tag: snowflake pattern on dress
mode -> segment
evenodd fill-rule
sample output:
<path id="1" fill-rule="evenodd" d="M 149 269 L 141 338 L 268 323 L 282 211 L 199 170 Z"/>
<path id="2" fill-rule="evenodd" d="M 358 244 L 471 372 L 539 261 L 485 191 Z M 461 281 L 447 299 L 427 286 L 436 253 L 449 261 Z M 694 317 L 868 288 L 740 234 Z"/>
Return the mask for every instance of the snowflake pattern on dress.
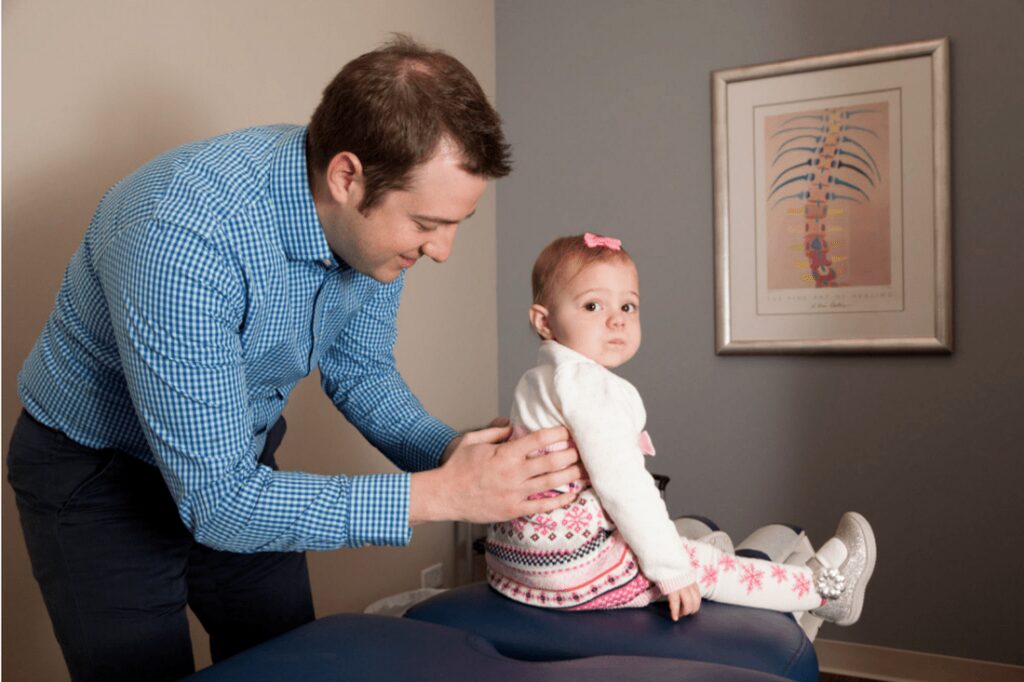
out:
<path id="1" fill-rule="evenodd" d="M 733 571 L 736 567 L 736 561 L 732 556 L 728 555 L 723 555 L 718 563 L 722 568 L 722 573 L 727 573 Z"/>
<path id="2" fill-rule="evenodd" d="M 762 579 L 765 573 L 757 569 L 756 565 L 752 564 L 741 564 L 742 575 L 739 581 L 747 586 L 747 594 L 752 593 L 754 589 L 760 590 L 763 589 Z"/>
<path id="3" fill-rule="evenodd" d="M 593 519 L 593 515 L 580 506 L 575 506 L 567 511 L 562 521 L 562 525 L 569 529 L 573 532 L 578 533 L 585 529 Z"/>
<path id="4" fill-rule="evenodd" d="M 646 606 L 661 593 L 640 571 L 638 564 L 627 546 L 618 539 L 610 538 L 610 553 L 605 560 L 591 570 L 585 569 L 583 574 L 566 575 L 564 579 L 573 581 L 563 587 L 553 584 L 549 588 L 523 584 L 517 580 L 500 572 L 508 564 L 499 560 L 492 554 L 488 555 L 488 581 L 494 589 L 515 600 L 530 605 L 556 609 L 577 610 L 603 609 Z M 532 567 L 525 563 L 519 566 L 527 571 Z M 544 558 L 552 553 L 543 551 L 538 556 Z M 575 582 L 583 577 L 584 583 Z"/>
<path id="5" fill-rule="evenodd" d="M 531 524 L 539 535 L 540 534 L 550 533 L 557 529 L 557 524 L 547 516 L 543 515 L 535 515 L 531 521 Z"/>
<path id="6" fill-rule="evenodd" d="M 788 579 L 788 575 L 786 571 L 783 567 L 775 564 L 772 568 L 772 576 L 776 581 L 777 585 L 786 582 Z"/>

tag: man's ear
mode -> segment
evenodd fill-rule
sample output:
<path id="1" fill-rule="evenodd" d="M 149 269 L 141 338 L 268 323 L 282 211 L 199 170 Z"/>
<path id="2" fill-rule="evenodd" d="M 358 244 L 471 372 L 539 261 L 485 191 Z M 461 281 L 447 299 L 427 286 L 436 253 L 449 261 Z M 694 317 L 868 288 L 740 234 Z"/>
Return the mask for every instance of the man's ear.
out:
<path id="1" fill-rule="evenodd" d="M 549 312 L 544 306 L 537 304 L 533 304 L 529 310 L 529 316 L 531 324 L 539 336 L 545 340 L 552 340 L 554 335 L 549 325 Z"/>
<path id="2" fill-rule="evenodd" d="M 365 190 L 365 181 L 361 161 L 354 153 L 343 151 L 335 155 L 330 161 L 326 170 L 325 180 L 328 190 L 335 201 L 345 205 L 358 206 Z"/>

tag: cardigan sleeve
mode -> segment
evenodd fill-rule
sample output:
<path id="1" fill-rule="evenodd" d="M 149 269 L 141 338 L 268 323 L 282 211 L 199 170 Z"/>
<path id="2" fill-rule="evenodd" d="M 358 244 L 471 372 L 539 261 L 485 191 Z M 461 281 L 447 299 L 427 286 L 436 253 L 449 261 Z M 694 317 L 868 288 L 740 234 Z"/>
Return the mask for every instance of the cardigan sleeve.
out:
<path id="1" fill-rule="evenodd" d="M 637 557 L 644 574 L 666 593 L 678 590 L 696 581 L 696 575 L 653 479 L 646 469 L 639 439 L 646 417 L 641 398 L 633 386 L 596 364 L 566 362 L 555 371 L 554 386 L 563 413 L 591 482 L 605 510 Z"/>

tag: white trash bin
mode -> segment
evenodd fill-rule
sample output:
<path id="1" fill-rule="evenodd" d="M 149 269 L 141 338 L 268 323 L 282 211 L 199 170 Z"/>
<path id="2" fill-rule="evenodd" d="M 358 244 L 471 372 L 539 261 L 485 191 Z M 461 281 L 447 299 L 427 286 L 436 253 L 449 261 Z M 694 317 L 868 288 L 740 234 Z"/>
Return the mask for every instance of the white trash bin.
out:
<path id="1" fill-rule="evenodd" d="M 447 590 L 438 588 L 422 588 L 385 597 L 372 603 L 364 609 L 365 614 L 386 616 L 401 617 L 413 606 Z"/>

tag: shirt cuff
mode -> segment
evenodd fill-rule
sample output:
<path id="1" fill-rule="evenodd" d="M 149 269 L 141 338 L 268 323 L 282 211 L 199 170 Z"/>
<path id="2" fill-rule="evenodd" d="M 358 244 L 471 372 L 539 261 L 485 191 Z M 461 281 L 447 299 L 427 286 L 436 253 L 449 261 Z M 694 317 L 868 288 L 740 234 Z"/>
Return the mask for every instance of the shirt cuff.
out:
<path id="1" fill-rule="evenodd" d="M 438 466 L 443 452 L 452 439 L 459 435 L 458 432 L 437 419 L 428 416 L 420 420 L 410 428 L 406 434 L 402 447 L 405 456 L 402 459 L 408 470 L 413 472 L 430 470 Z"/>
<path id="2" fill-rule="evenodd" d="M 410 543 L 412 532 L 409 523 L 410 474 L 375 474 L 352 477 L 347 546 L 358 547 L 368 544 L 401 546 Z"/>
<path id="3" fill-rule="evenodd" d="M 656 585 L 663 595 L 678 591 L 696 582 L 695 577 L 692 571 L 689 571 L 667 580 L 661 581 L 657 581 Z"/>

